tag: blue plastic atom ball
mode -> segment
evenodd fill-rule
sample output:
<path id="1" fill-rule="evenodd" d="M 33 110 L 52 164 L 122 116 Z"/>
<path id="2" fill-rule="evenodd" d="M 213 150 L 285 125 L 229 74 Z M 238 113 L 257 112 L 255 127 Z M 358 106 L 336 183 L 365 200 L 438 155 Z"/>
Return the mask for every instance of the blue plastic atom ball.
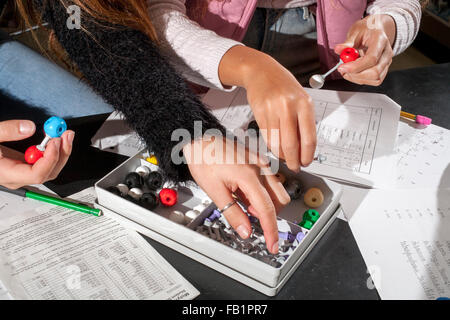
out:
<path id="1" fill-rule="evenodd" d="M 56 138 L 61 137 L 61 136 L 67 129 L 67 125 L 64 119 L 63 119 L 59 117 L 53 116 L 47 120 L 44 125 L 44 130 L 46 134 L 52 138 Z"/>

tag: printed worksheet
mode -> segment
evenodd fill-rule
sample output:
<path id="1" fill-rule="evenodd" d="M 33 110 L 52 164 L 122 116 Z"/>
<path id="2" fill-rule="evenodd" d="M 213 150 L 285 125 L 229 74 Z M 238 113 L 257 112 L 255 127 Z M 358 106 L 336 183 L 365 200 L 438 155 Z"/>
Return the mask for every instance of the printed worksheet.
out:
<path id="1" fill-rule="evenodd" d="M 314 101 L 315 108 L 318 143 L 315 156 L 326 160 L 315 162 L 305 170 L 309 172 L 352 183 L 358 185 L 379 187 L 389 185 L 393 182 L 394 161 L 392 157 L 394 150 L 401 107 L 385 95 L 369 93 L 358 93 L 323 90 L 305 89 Z M 246 91 L 240 88 L 232 92 L 225 92 L 217 90 L 211 90 L 204 96 L 203 101 L 228 130 L 245 129 L 254 118 L 246 98 Z"/>
<path id="2" fill-rule="evenodd" d="M 125 228 L 118 222 L 108 217 L 98 217 L 77 212 L 64 208 L 47 205 L 35 204 L 33 209 L 22 211 L 4 208 L 0 213 L 0 281 L 3 285 L 0 291 L 0 298 L 9 296 L 15 299 L 55 299 L 60 300 L 75 299 L 192 299 L 200 293 L 188 282 L 149 245 L 138 233 Z M 92 203 L 96 199 L 93 187 L 70 197 L 80 202 Z"/>
<path id="3" fill-rule="evenodd" d="M 0 280 L 0 300 L 13 300 L 13 299 L 9 293 L 6 288 Z"/>
<path id="4" fill-rule="evenodd" d="M 394 186 L 397 188 L 450 188 L 450 130 L 433 125 L 423 126 L 410 121 L 404 120 L 399 123 L 397 147 L 396 145 L 394 157 L 396 172 L 396 180 Z"/>
<path id="5" fill-rule="evenodd" d="M 435 299 L 439 297 L 450 297 L 450 189 L 442 189 L 438 191 L 429 189 L 391 190 L 372 190 L 366 190 L 364 196 L 349 221 L 350 227 L 365 261 L 373 281 L 382 299 Z"/>

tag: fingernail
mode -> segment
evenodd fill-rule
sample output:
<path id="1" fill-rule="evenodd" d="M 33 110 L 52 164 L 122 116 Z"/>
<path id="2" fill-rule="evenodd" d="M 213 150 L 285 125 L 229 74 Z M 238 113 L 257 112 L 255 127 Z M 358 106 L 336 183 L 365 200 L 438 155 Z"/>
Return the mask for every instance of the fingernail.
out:
<path id="1" fill-rule="evenodd" d="M 346 73 L 347 71 L 348 70 L 344 67 L 339 67 L 338 70 L 340 73 Z"/>
<path id="2" fill-rule="evenodd" d="M 241 225 L 237 227 L 236 230 L 241 238 L 245 239 L 248 238 L 249 234 L 248 230 L 247 229 L 244 225 Z"/>
<path id="3" fill-rule="evenodd" d="M 28 134 L 32 134 L 34 131 L 35 130 L 35 126 L 33 122 L 29 121 L 20 121 L 19 127 L 19 131 L 20 133 L 25 135 Z"/>
<path id="4" fill-rule="evenodd" d="M 277 241 L 273 244 L 272 249 L 272 251 L 271 249 L 272 254 L 277 254 L 279 250 L 279 242 Z"/>
<path id="5" fill-rule="evenodd" d="M 69 131 L 68 136 L 67 138 L 69 143 L 72 144 L 74 139 L 75 134 L 74 132 L 70 132 Z"/>

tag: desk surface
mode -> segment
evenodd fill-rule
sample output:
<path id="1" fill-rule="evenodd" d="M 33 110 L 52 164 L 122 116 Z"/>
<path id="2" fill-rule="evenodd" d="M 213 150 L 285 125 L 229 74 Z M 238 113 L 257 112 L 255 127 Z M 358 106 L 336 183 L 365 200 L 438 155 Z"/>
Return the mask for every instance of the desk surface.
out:
<path id="1" fill-rule="evenodd" d="M 367 286 L 368 275 L 363 259 L 347 223 L 337 219 L 311 252 L 277 296 L 271 299 L 379 299 L 376 290 L 370 290 Z M 423 68 L 391 72 L 381 87 L 355 86 L 343 80 L 328 83 L 325 89 L 374 92 L 384 93 L 403 106 L 404 110 L 414 113 L 420 113 L 433 118 L 433 123 L 450 129 L 450 63 Z M 125 160 L 125 157 L 100 151 L 90 147 L 90 139 L 108 115 L 100 115 L 91 117 L 68 120 L 69 127 L 77 132 L 72 156 L 68 164 L 58 179 L 46 184 L 50 188 L 62 196 L 66 196 L 91 186 L 98 180 Z M 149 243 L 201 292 L 200 299 L 267 299 L 268 297 L 150 239 L 146 238 Z M 23 151 L 34 141 L 30 140 L 9 145 Z"/>

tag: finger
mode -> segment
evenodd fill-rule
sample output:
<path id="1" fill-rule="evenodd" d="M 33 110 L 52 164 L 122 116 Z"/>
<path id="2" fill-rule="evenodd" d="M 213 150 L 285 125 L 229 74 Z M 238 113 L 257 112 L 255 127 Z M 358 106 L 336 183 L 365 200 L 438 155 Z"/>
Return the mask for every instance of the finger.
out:
<path id="1" fill-rule="evenodd" d="M 270 149 L 269 143 L 269 139 L 268 128 L 269 124 L 266 118 L 264 117 L 256 117 L 256 115 L 255 113 L 255 118 L 259 127 L 259 136 L 258 138 L 262 137 L 268 148 L 269 147 Z"/>
<path id="2" fill-rule="evenodd" d="M 274 204 L 277 216 L 285 206 L 289 204 L 291 200 L 288 194 L 283 185 L 278 178 L 274 175 L 265 175 L 264 178 L 263 183 L 271 198 Z"/>
<path id="3" fill-rule="evenodd" d="M 341 74 L 350 73 L 358 73 L 371 68 L 377 65 L 388 43 L 388 39 L 385 37 L 374 37 L 369 40 L 367 51 L 364 56 L 354 61 L 346 63 L 340 66 L 338 70 Z"/>
<path id="4" fill-rule="evenodd" d="M 69 130 L 65 132 L 64 132 L 61 138 L 62 143 L 61 144 L 60 151 L 59 160 L 49 177 L 50 180 L 56 179 L 56 178 L 67 163 L 68 160 L 72 151 L 73 143 L 73 141 L 75 134 L 73 131 Z"/>
<path id="5" fill-rule="evenodd" d="M 25 139 L 33 135 L 36 129 L 35 125 L 32 121 L 26 120 L 10 120 L 6 121 L 0 122 L 0 142 L 15 141 Z"/>
<path id="6" fill-rule="evenodd" d="M 334 49 L 335 53 L 338 55 L 340 55 L 344 49 L 348 47 L 352 47 L 352 45 L 345 43 L 341 43 L 343 44 L 337 44 Z"/>
<path id="7" fill-rule="evenodd" d="M 269 168 L 270 168 L 270 160 L 268 156 L 266 155 L 264 151 L 260 150 L 258 150 L 258 152 L 247 149 L 245 149 L 246 156 L 246 163 L 257 165 L 260 168 L 265 170 Z"/>
<path id="8" fill-rule="evenodd" d="M 392 49 L 387 46 L 382 55 L 378 64 L 372 68 L 363 71 L 355 74 L 349 73 L 347 79 L 348 80 L 353 82 L 357 82 L 361 84 L 380 85 L 387 73 L 387 69 L 388 69 L 392 62 L 392 58 L 393 54 Z"/>
<path id="9" fill-rule="evenodd" d="M 238 233 L 241 238 L 245 239 L 249 237 L 251 233 L 251 227 L 250 222 L 246 214 L 241 209 L 238 204 L 234 204 L 223 212 L 223 214 L 226 219 L 233 228 Z M 220 211 L 226 206 L 234 201 L 232 195 L 232 191 L 226 187 L 223 183 L 220 183 L 211 190 L 209 190 L 208 194 L 217 206 Z"/>
<path id="10" fill-rule="evenodd" d="M 274 204 L 268 192 L 256 176 L 251 177 L 244 177 L 239 183 L 239 187 L 250 203 L 249 212 L 256 216 L 259 220 L 262 228 L 263 229 L 267 247 L 270 252 L 274 254 L 278 253 L 278 230 L 276 218 L 276 213 Z"/>
<path id="11" fill-rule="evenodd" d="M 280 134 L 280 129 L 282 125 L 278 117 L 271 117 L 268 122 L 269 122 L 269 128 L 267 132 L 268 138 L 267 138 L 269 142 L 268 145 L 271 152 L 278 158 L 284 158 L 284 153 L 281 147 L 280 140 L 281 139 Z"/>
<path id="12" fill-rule="evenodd" d="M 297 173 L 300 169 L 300 139 L 299 126 L 297 116 L 297 114 L 292 114 L 290 113 L 285 116 L 283 120 L 283 124 L 280 129 L 281 129 L 281 141 L 284 158 L 289 169 Z"/>
<path id="13" fill-rule="evenodd" d="M 375 72 L 379 75 L 379 79 L 376 79 L 373 75 L 373 74 L 372 70 L 365 70 L 368 72 L 364 72 L 356 75 L 349 74 L 345 74 L 343 78 L 351 82 L 362 85 L 379 86 L 383 81 L 386 76 L 389 69 L 387 66 L 381 73 Z M 368 77 L 374 77 L 373 79 Z M 370 72 L 371 74 L 368 73 Z"/>
<path id="14" fill-rule="evenodd" d="M 312 99 L 308 95 L 308 99 L 304 103 L 302 108 L 297 115 L 298 119 L 300 132 L 301 151 L 301 166 L 307 166 L 312 163 L 317 143 L 316 130 L 315 118 L 314 107 Z"/>
<path id="15" fill-rule="evenodd" d="M 377 86 L 381 84 L 386 76 L 389 69 L 389 67 L 392 62 L 392 55 L 393 57 L 392 49 L 387 46 L 385 51 L 384 51 L 379 63 L 379 64 L 374 67 L 356 74 L 348 74 L 344 75 L 344 79 L 359 84 L 364 84 L 368 85 Z"/>
<path id="16" fill-rule="evenodd" d="M 335 47 L 335 53 L 339 55 L 340 55 L 343 50 L 348 47 L 355 47 L 355 43 L 361 42 L 360 41 L 360 37 L 359 32 L 351 30 L 350 30 L 348 34 L 347 33 L 347 38 L 345 42 L 340 44 L 337 44 Z"/>
<path id="17" fill-rule="evenodd" d="M 5 158 L 0 160 L 1 164 L 1 181 L 7 181 L 6 183 L 10 185 L 20 186 L 32 184 L 41 184 L 45 182 L 53 170 L 57 163 L 59 158 L 59 151 L 61 140 L 62 139 L 56 138 L 50 141 L 42 158 L 41 158 L 32 166 L 19 161 Z"/>
<path id="18" fill-rule="evenodd" d="M 290 203 L 291 199 L 288 194 L 283 185 L 275 174 L 267 174 L 263 176 L 263 184 L 268 192 L 271 199 L 275 207 L 276 212 L 277 216 L 285 206 Z M 247 207 L 247 211 L 251 204 L 247 197 L 242 191 L 238 189 L 235 193 L 242 204 Z"/>
<path id="19" fill-rule="evenodd" d="M 234 194 L 238 199 L 241 204 L 248 209 L 248 208 L 250 205 L 250 203 L 245 194 L 239 189 L 237 189 L 234 193 Z"/>
<path id="20" fill-rule="evenodd" d="M 32 168 L 32 176 L 41 178 L 37 180 L 42 180 L 47 181 L 49 178 L 52 172 L 56 166 L 59 160 L 61 144 L 61 138 L 54 138 L 47 144 L 46 149 L 42 158 L 35 163 Z"/>

